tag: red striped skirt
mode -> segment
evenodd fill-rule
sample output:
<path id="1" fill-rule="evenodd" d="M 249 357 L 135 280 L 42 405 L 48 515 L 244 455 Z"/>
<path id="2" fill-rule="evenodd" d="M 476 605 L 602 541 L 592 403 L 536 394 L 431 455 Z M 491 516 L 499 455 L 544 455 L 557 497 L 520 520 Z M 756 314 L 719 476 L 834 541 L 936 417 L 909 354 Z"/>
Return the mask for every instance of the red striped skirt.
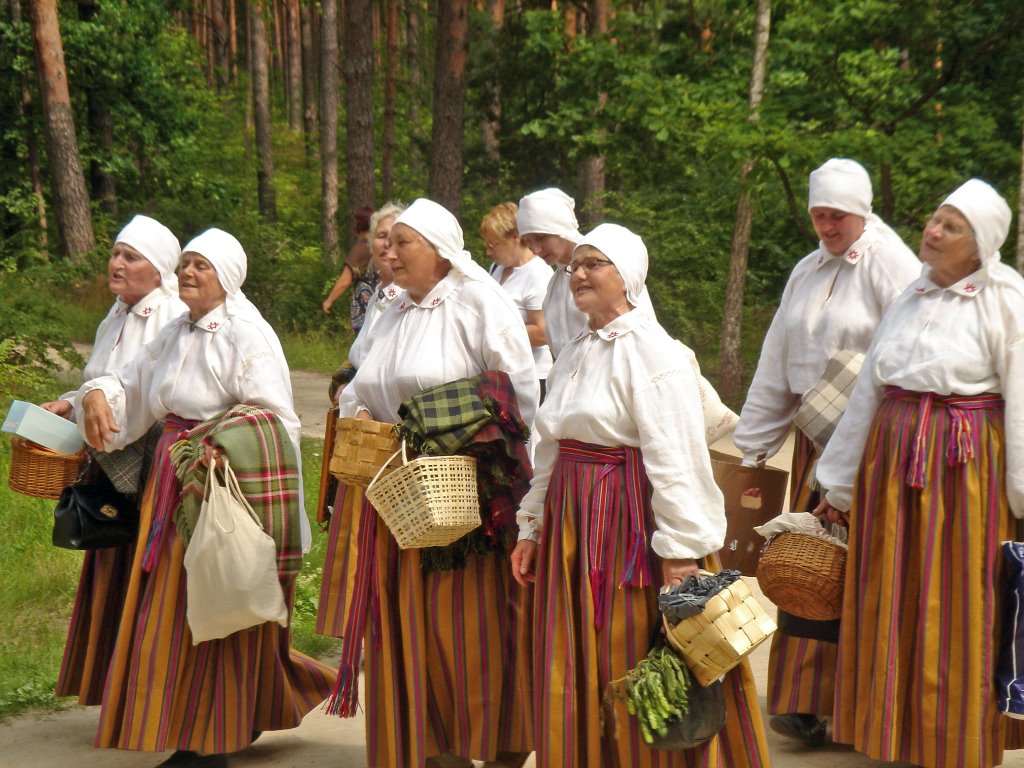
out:
<path id="1" fill-rule="evenodd" d="M 352 590 L 355 580 L 363 488 L 339 483 L 332 516 L 329 521 L 321 590 L 318 606 L 316 628 L 318 634 L 340 637 L 344 635 L 348 612 L 352 603 Z"/>
<path id="2" fill-rule="evenodd" d="M 1021 540 L 1024 527 L 1009 511 L 1005 491 L 1006 474 L 1002 399 L 994 395 L 943 398 L 889 388 L 875 418 L 855 484 L 840 642 L 834 736 L 877 760 L 905 761 L 930 768 L 985 768 L 1002 763 L 1003 749 L 1021 747 L 1022 724 L 997 712 L 994 682 L 1000 624 L 1002 567 L 998 544 L 1005 539 Z"/>
<path id="3" fill-rule="evenodd" d="M 538 555 L 534 619 L 534 725 L 538 768 L 629 768 L 633 766 L 669 768 L 737 768 L 770 765 L 761 714 L 749 665 L 745 662 L 726 677 L 727 724 L 719 736 L 701 747 L 683 751 L 651 750 L 642 739 L 634 719 L 619 700 L 602 718 L 602 697 L 610 681 L 621 678 L 647 654 L 660 624 L 656 586 L 634 587 L 622 582 L 630 570 L 630 536 L 634 531 L 626 491 L 629 481 L 622 451 L 563 440 L 560 457 L 552 473 Z M 597 561 L 604 561 L 606 586 L 595 588 L 591 566 Z M 654 525 L 647 494 L 643 495 L 644 540 Z M 656 559 L 649 547 L 644 553 L 656 581 L 661 581 Z M 710 558 L 704 565 L 716 570 L 718 558 Z M 570 458 L 565 450 L 567 442 L 575 455 Z"/>
<path id="4" fill-rule="evenodd" d="M 174 417 L 169 417 L 140 507 L 139 542 L 148 541 L 156 519 L 165 522 L 149 547 L 153 566 L 146 572 L 144 547 L 136 547 L 106 683 L 95 746 L 148 751 L 179 749 L 209 754 L 238 751 L 250 744 L 253 731 L 293 728 L 330 693 L 334 680 L 333 670 L 290 648 L 290 630 L 271 622 L 217 640 L 193 644 L 186 617 L 184 547 L 175 530 L 171 513 L 180 489 L 167 451 L 184 425 Z M 294 578 L 283 584 L 289 608 L 294 596 Z"/>
<path id="5" fill-rule="evenodd" d="M 790 635 L 777 630 L 772 637 L 769 657 L 767 697 L 767 709 L 770 714 L 802 713 L 831 716 L 834 708 L 837 647 L 835 643 Z M 816 505 L 817 491 L 811 487 L 813 465 L 818 457 L 813 444 L 802 431 L 796 429 L 790 481 L 789 509 L 796 511 L 810 511 Z"/>

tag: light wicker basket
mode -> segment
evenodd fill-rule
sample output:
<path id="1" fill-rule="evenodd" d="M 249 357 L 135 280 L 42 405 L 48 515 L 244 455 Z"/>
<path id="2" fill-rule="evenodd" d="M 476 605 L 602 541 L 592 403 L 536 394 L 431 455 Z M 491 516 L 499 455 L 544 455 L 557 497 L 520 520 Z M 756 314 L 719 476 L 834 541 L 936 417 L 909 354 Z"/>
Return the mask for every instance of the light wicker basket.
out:
<path id="1" fill-rule="evenodd" d="M 76 482 L 84 460 L 84 453 L 68 454 L 60 454 L 19 437 L 13 437 L 11 441 L 11 458 L 8 484 L 11 489 L 24 495 L 40 498 L 58 499 L 65 487 Z"/>
<path id="2" fill-rule="evenodd" d="M 805 619 L 823 621 L 838 619 L 841 613 L 846 560 L 846 550 L 837 544 L 813 535 L 801 533 L 782 533 L 773 537 L 764 548 L 757 570 L 757 578 L 763 594 L 783 611 Z"/>
<path id="3" fill-rule="evenodd" d="M 665 632 L 670 646 L 680 654 L 697 681 L 703 686 L 710 685 L 735 666 L 776 630 L 775 622 L 766 612 L 743 581 L 739 579 L 723 589 L 708 600 L 702 612 L 680 621 L 674 627 L 663 617 Z"/>
<path id="4" fill-rule="evenodd" d="M 381 469 L 388 466 L 398 448 L 398 442 L 394 432 L 394 425 L 370 420 L 346 417 L 337 419 L 333 451 L 329 465 L 329 471 L 342 482 L 351 485 L 366 487 Z M 391 464 L 392 469 L 398 464 Z"/>
<path id="5" fill-rule="evenodd" d="M 447 546 L 481 525 L 475 458 L 464 456 L 426 456 L 407 461 L 404 440 L 400 449 L 391 458 L 401 453 L 402 465 L 384 476 L 375 476 L 366 490 L 366 497 L 381 516 L 402 549 Z"/>

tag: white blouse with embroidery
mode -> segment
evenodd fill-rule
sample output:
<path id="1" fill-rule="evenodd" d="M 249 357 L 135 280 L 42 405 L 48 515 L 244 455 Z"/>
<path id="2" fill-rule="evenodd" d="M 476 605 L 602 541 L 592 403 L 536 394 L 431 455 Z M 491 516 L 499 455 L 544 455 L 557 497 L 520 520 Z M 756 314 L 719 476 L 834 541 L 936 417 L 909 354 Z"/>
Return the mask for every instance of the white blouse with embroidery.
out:
<path id="1" fill-rule="evenodd" d="M 551 473 L 558 457 L 558 439 L 573 439 L 608 447 L 639 447 L 653 493 L 651 501 L 656 527 L 650 543 L 657 555 L 667 558 L 700 558 L 721 549 L 726 529 L 723 497 L 713 479 L 699 390 L 690 350 L 669 336 L 651 315 L 634 309 L 598 330 L 586 334 L 565 348 L 549 374 L 549 392 L 537 415 L 538 443 L 534 478 L 517 516 L 521 539 L 538 540 Z"/>
<path id="2" fill-rule="evenodd" d="M 549 347 L 555 359 L 560 354 L 561 350 L 587 329 L 587 316 L 577 308 L 569 286 L 569 276 L 562 264 L 555 264 L 554 272 L 549 281 L 543 303 L 546 333 Z"/>
<path id="3" fill-rule="evenodd" d="M 261 406 L 274 412 L 282 421 L 292 442 L 301 466 L 300 423 L 294 409 L 289 369 L 276 334 L 268 323 L 255 313 L 228 315 L 225 305 L 221 305 L 193 324 L 185 314 L 168 324 L 155 340 L 146 346 L 130 361 L 112 373 L 86 382 L 80 390 L 74 404 L 80 424 L 82 415 L 81 401 L 85 394 L 98 388 L 103 391 L 121 431 L 115 435 L 107 450 L 122 448 L 140 438 L 153 423 L 172 413 L 187 419 L 206 420 L 238 404 Z M 311 540 L 308 521 L 304 513 L 301 517 L 303 551 L 308 551 Z M 300 500 L 302 495 L 300 471 Z"/>
<path id="4" fill-rule="evenodd" d="M 842 350 L 866 351 L 887 308 L 920 272 L 922 264 L 892 230 L 869 217 L 863 236 L 838 258 L 820 246 L 796 265 L 787 283 L 779 306 L 764 341 L 759 361 L 733 436 L 734 443 L 743 453 L 743 464 L 753 466 L 761 456 L 772 457 L 783 445 L 803 395 L 818 383 L 830 358 Z"/>
<path id="5" fill-rule="evenodd" d="M 350 348 L 348 355 L 348 362 L 357 369 L 365 359 L 374 338 L 372 331 L 382 313 L 402 291 L 392 282 L 386 286 L 378 286 L 373 300 L 369 305 L 361 328 Z"/>
<path id="6" fill-rule="evenodd" d="M 502 285 L 501 278 L 507 267 L 497 265 L 491 275 L 511 297 L 520 311 L 525 323 L 528 311 L 542 311 L 547 288 L 552 279 L 552 268 L 540 257 L 534 257 L 521 266 L 514 268 Z M 545 379 L 552 365 L 553 357 L 549 345 L 533 346 L 534 361 L 539 379 Z"/>
<path id="7" fill-rule="evenodd" d="M 378 421 L 393 423 L 399 420 L 398 409 L 402 402 L 430 387 L 477 375 L 488 370 L 499 370 L 508 373 L 515 391 L 522 418 L 531 428 L 539 397 L 539 388 L 529 340 L 521 318 L 493 280 L 469 279 L 454 268 L 417 305 L 404 290 L 383 312 L 374 328 L 374 342 L 353 379 L 339 396 L 339 416 L 354 416 L 364 408 Z"/>
<path id="8" fill-rule="evenodd" d="M 853 485 L 868 436 L 886 384 L 914 391 L 966 395 L 1001 393 L 1005 399 L 1006 491 L 1011 509 L 1017 517 L 1024 517 L 1024 280 L 1013 268 L 995 262 L 947 288 L 940 288 L 929 279 L 930 268 L 926 266 L 921 274 L 894 303 L 879 328 L 844 415 L 817 465 L 816 478 L 827 491 L 828 503 L 844 511 L 850 508 Z"/>
<path id="9" fill-rule="evenodd" d="M 172 320 L 189 310 L 174 292 L 160 286 L 130 307 L 118 297 L 97 329 L 95 339 L 89 360 L 83 371 L 83 382 L 114 371 L 134 356 L 141 347 L 156 337 L 161 329 Z M 58 398 L 72 403 L 76 391 L 70 391 Z"/>

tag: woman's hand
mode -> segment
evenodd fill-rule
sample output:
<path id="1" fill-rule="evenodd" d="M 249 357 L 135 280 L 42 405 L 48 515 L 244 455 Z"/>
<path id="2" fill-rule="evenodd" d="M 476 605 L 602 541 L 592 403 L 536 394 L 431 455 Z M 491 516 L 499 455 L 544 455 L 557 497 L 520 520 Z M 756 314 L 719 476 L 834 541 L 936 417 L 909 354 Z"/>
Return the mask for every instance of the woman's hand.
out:
<path id="1" fill-rule="evenodd" d="M 207 468 L 215 467 L 219 469 L 223 469 L 222 449 L 210 443 L 204 443 L 204 450 L 203 463 Z"/>
<path id="2" fill-rule="evenodd" d="M 528 539 L 523 539 L 518 542 L 511 555 L 513 577 L 521 586 L 525 587 L 535 582 L 536 578 L 535 571 L 535 562 L 538 543 Z"/>
<path id="3" fill-rule="evenodd" d="M 699 568 L 696 560 L 691 558 L 686 558 L 682 559 L 662 559 L 662 582 L 664 586 L 673 586 L 683 581 L 689 576 L 697 576 L 699 573 Z"/>
<path id="4" fill-rule="evenodd" d="M 99 451 L 105 451 L 107 445 L 120 430 L 104 394 L 101 390 L 94 390 L 87 393 L 82 400 L 84 434 L 87 442 L 90 446 Z"/>
<path id="5" fill-rule="evenodd" d="M 848 525 L 849 519 L 848 513 L 840 510 L 830 505 L 824 498 L 812 512 L 815 517 L 837 524 Z"/>
<path id="6" fill-rule="evenodd" d="M 368 410 L 364 409 L 360 409 L 355 416 L 356 419 L 369 420 L 373 420 L 372 414 Z"/>
<path id="7" fill-rule="evenodd" d="M 72 404 L 66 400 L 58 400 L 40 404 L 40 407 L 54 414 L 70 420 L 73 410 Z"/>

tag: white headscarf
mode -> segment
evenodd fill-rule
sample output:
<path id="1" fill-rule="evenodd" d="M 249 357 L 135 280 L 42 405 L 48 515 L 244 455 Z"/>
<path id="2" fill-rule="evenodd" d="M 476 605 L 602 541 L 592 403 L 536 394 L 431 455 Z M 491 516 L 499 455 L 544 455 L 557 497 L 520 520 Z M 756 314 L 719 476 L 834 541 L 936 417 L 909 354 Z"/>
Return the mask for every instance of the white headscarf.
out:
<path id="1" fill-rule="evenodd" d="M 444 207 L 434 201 L 424 198 L 418 198 L 396 218 L 395 224 L 403 224 L 415 230 L 421 235 L 437 250 L 439 255 L 450 262 L 452 266 L 470 278 L 477 280 L 492 280 L 487 272 L 473 260 L 470 253 L 464 249 L 463 230 L 454 215 Z"/>
<path id="2" fill-rule="evenodd" d="M 579 230 L 578 222 L 574 211 L 576 201 L 558 188 L 548 188 L 525 195 L 519 202 L 517 217 L 517 228 L 520 235 L 533 234 L 549 234 L 558 236 L 575 243 L 579 243 L 583 237 Z"/>
<path id="3" fill-rule="evenodd" d="M 869 175 L 862 165 L 852 160 L 841 158 L 832 158 L 810 174 L 809 181 L 808 210 L 815 207 L 825 207 L 868 218 L 872 211 L 872 187 Z"/>
<path id="4" fill-rule="evenodd" d="M 574 257 L 583 246 L 590 246 L 600 251 L 614 264 L 625 284 L 627 301 L 634 307 L 651 306 L 645 285 L 649 264 L 648 251 L 640 236 L 617 224 L 605 223 L 598 226 L 585 236 L 574 248 Z"/>
<path id="5" fill-rule="evenodd" d="M 966 218 L 973 230 L 979 257 L 983 267 L 1000 260 L 999 249 L 1007 237 L 1013 213 L 1004 198 L 990 184 L 975 178 L 967 181 L 947 197 L 942 204 L 954 207 Z"/>
<path id="6" fill-rule="evenodd" d="M 178 288 L 176 272 L 181 252 L 179 241 L 169 229 L 155 219 L 140 214 L 133 217 L 118 234 L 115 240 L 132 248 L 149 261 L 160 274 L 162 287 L 176 293 Z"/>
<path id="7" fill-rule="evenodd" d="M 192 239 L 183 249 L 183 253 L 192 252 L 197 253 L 205 258 L 214 266 L 220 283 L 227 295 L 225 304 L 229 315 L 253 312 L 259 315 L 259 311 L 245 296 L 241 289 L 247 274 L 247 257 L 240 243 L 233 235 L 216 228 L 211 228 Z"/>

